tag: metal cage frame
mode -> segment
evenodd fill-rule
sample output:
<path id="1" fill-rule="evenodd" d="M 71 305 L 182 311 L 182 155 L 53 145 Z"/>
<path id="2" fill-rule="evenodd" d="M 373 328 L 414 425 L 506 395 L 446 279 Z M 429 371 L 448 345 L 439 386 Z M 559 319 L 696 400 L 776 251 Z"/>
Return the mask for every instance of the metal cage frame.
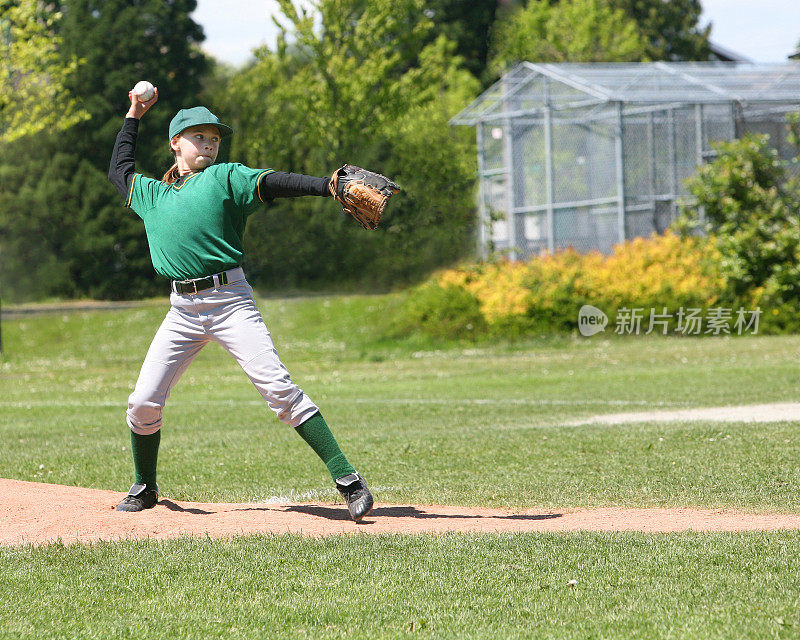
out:
<path id="1" fill-rule="evenodd" d="M 701 165 L 716 156 L 713 142 L 737 138 L 747 132 L 769 132 L 774 146 L 787 155 L 785 115 L 800 108 L 800 64 L 704 63 L 522 63 L 518 64 L 451 120 L 452 125 L 476 126 L 478 157 L 478 244 L 481 257 L 500 250 L 514 260 L 567 247 L 608 252 L 618 241 L 662 231 L 676 216 L 681 203 L 690 201 L 684 182 Z"/>

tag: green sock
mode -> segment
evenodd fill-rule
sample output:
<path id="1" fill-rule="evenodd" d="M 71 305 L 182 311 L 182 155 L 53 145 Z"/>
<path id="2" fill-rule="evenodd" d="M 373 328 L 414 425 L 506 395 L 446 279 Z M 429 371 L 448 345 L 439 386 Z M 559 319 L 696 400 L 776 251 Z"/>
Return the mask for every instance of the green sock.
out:
<path id="1" fill-rule="evenodd" d="M 135 483 L 140 484 L 146 484 L 149 489 L 158 489 L 156 480 L 158 451 L 160 442 L 161 432 L 160 430 L 150 435 L 141 435 L 131 431 L 131 443 L 135 473 Z"/>
<path id="2" fill-rule="evenodd" d="M 355 470 L 341 451 L 337 442 L 322 415 L 318 412 L 296 428 L 297 432 L 324 462 L 334 480 L 355 472 Z"/>

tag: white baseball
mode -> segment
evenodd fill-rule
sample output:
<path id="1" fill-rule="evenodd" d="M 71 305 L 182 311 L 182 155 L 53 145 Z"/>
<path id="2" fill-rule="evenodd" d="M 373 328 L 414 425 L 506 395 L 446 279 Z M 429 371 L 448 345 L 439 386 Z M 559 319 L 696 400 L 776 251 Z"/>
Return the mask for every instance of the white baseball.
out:
<path id="1" fill-rule="evenodd" d="M 140 102 L 147 102 L 154 97 L 154 87 L 149 81 L 140 81 L 133 87 L 133 94 L 137 97 Z"/>

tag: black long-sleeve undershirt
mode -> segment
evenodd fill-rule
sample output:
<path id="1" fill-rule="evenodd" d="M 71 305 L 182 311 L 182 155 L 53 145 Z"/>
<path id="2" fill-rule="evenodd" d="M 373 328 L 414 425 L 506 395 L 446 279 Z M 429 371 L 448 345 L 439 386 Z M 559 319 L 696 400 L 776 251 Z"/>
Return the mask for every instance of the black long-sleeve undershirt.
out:
<path id="1" fill-rule="evenodd" d="M 261 177 L 259 182 L 261 196 L 267 202 L 275 198 L 304 196 L 308 195 L 325 196 L 331 196 L 328 186 L 330 181 L 329 177 L 316 177 L 303 174 L 274 171 Z"/>
<path id="2" fill-rule="evenodd" d="M 122 128 L 116 137 L 109 168 L 108 178 L 124 198 L 127 198 L 131 178 L 135 172 L 135 151 L 139 120 L 135 118 L 125 118 Z"/>
<path id="3" fill-rule="evenodd" d="M 301 174 L 275 171 L 263 175 L 259 182 L 259 192 L 263 201 L 268 202 L 276 198 L 313 195 L 326 197 L 330 195 L 328 187 L 329 177 L 317 177 Z M 131 180 L 135 172 L 135 150 L 138 133 L 139 120 L 135 118 L 125 118 L 122 128 L 117 135 L 110 163 L 108 178 L 123 197 L 127 199 Z"/>

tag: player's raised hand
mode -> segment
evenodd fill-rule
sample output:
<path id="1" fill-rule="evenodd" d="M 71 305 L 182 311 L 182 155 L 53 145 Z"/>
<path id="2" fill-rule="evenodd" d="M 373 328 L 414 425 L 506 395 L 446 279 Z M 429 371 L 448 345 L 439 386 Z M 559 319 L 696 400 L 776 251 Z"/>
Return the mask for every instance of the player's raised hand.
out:
<path id="1" fill-rule="evenodd" d="M 158 101 L 158 88 L 153 86 L 153 97 L 146 101 L 141 101 L 141 96 L 132 90 L 128 94 L 131 104 L 128 112 L 125 116 L 139 119 Z"/>

